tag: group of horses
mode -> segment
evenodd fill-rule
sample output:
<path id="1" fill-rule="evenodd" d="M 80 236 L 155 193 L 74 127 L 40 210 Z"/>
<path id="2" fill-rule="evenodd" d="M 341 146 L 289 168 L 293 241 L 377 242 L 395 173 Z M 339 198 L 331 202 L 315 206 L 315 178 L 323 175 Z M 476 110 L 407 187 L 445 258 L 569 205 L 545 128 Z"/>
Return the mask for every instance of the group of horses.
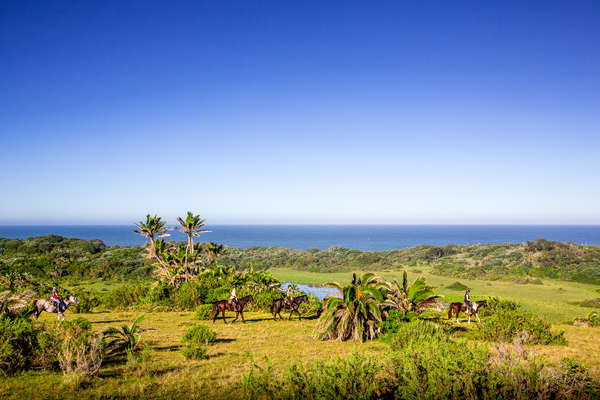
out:
<path id="1" fill-rule="evenodd" d="M 245 322 L 243 312 L 244 306 L 255 301 L 252 295 L 248 295 L 238 299 L 238 302 L 233 303 L 228 300 L 221 300 L 213 302 L 213 307 L 210 315 L 213 319 L 213 323 L 215 322 L 219 314 L 221 312 L 224 323 L 227 323 L 225 317 L 225 311 L 236 311 L 236 317 L 230 322 L 233 323 L 241 316 L 243 322 Z M 280 314 L 282 309 L 286 309 L 290 310 L 289 318 L 287 319 L 291 320 L 293 313 L 298 314 L 298 318 L 301 319 L 301 313 L 299 312 L 299 308 L 302 303 L 308 303 L 308 295 L 302 295 L 291 298 L 292 299 L 282 298 L 273 300 L 270 310 L 275 321 L 278 314 L 280 320 L 283 319 Z"/>
<path id="2" fill-rule="evenodd" d="M 245 322 L 243 311 L 246 304 L 254 302 L 253 295 L 248 295 L 239 299 L 233 303 L 228 300 L 221 300 L 213 302 L 213 306 L 210 315 L 214 324 L 220 312 L 222 316 L 224 323 L 227 323 L 225 317 L 225 311 L 232 311 L 236 312 L 236 316 L 230 323 L 236 322 L 241 315 L 242 322 Z M 299 308 L 302 303 L 308 303 L 308 295 L 300 295 L 291 299 L 283 298 L 273 300 L 270 310 L 273 315 L 274 320 L 282 319 L 281 312 L 284 308 L 290 311 L 289 318 L 290 321 L 295 312 L 301 320 L 301 315 Z M 54 301 L 46 299 L 38 299 L 34 304 L 36 320 L 42 312 L 57 313 L 59 320 L 64 320 L 64 313 L 70 304 L 79 304 L 78 300 L 75 296 L 69 295 L 62 302 L 62 306 L 57 305 Z M 481 322 L 478 313 L 479 310 L 487 307 L 487 300 L 472 302 L 470 307 L 461 302 L 456 302 L 450 303 L 448 311 L 448 320 L 455 314 L 457 323 L 459 323 L 458 317 L 461 311 L 467 314 L 469 324 L 473 315 Z"/>

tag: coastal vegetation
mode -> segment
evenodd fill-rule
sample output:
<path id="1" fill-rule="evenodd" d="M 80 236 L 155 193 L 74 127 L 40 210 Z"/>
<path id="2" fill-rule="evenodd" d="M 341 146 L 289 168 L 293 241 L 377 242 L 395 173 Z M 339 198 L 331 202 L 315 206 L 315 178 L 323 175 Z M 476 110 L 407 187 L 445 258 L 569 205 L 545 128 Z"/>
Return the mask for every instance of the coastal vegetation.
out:
<path id="1" fill-rule="evenodd" d="M 97 240 L 89 241 L 49 236 L 21 240 L 0 238 L 0 398 L 229 398 L 233 396 L 250 399 L 339 398 L 536 398 L 591 399 L 600 397 L 600 363 L 597 357 L 600 334 L 594 283 L 598 273 L 597 247 L 538 240 L 517 245 L 423 246 L 402 250 L 367 252 L 337 248 L 305 251 L 274 248 L 232 249 L 216 243 L 193 242 L 204 230 L 204 220 L 189 211 L 176 228 L 187 235 L 185 242 L 165 241 L 170 229 L 162 218 L 149 215 L 137 224 L 136 232 L 148 239 L 146 246 L 129 247 L 107 246 Z M 323 301 L 292 286 L 295 295 L 308 294 L 308 301 L 299 307 L 303 320 L 274 321 L 270 311 L 273 301 L 283 297 L 280 287 L 282 282 L 319 283 L 338 290 L 339 296 L 327 296 Z M 47 298 L 53 281 L 60 281 L 61 291 L 78 297 L 78 303 L 67 311 L 68 321 L 56 322 L 53 315 L 43 314 L 38 321 L 32 320 L 31 303 L 35 297 Z M 475 296 L 488 302 L 480 323 L 457 324 L 441 312 L 448 302 L 460 300 L 466 288 L 474 288 Z M 245 306 L 247 323 L 213 323 L 216 302 L 228 299 L 233 285 L 237 285 L 239 298 L 253 296 Z"/>

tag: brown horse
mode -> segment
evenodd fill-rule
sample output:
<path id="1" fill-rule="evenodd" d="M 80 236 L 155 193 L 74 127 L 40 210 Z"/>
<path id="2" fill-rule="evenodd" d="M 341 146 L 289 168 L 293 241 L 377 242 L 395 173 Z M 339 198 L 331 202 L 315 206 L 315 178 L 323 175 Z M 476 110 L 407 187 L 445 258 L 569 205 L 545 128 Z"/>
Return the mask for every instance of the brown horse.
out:
<path id="1" fill-rule="evenodd" d="M 291 321 L 292 313 L 296 312 L 301 320 L 301 315 L 298 309 L 300 305 L 304 302 L 308 303 L 308 295 L 302 295 L 294 298 L 290 302 L 285 299 L 276 299 L 272 301 L 271 311 L 275 321 L 276 319 L 276 315 L 279 315 L 281 321 L 282 318 L 280 314 L 282 308 L 289 309 L 290 311 L 289 319 Z"/>
<path id="2" fill-rule="evenodd" d="M 468 323 L 472 322 L 471 321 L 471 316 L 475 315 L 480 323 L 481 321 L 478 315 L 478 310 L 482 308 L 487 308 L 487 303 L 486 299 L 481 301 L 473 302 L 471 308 L 467 307 L 464 303 L 460 302 L 454 302 L 449 305 L 448 316 L 449 320 L 455 312 L 457 320 L 456 319 L 457 323 L 460 323 L 458 317 L 460 312 L 463 312 L 468 315 Z"/>
<path id="3" fill-rule="evenodd" d="M 252 295 L 247 295 L 247 296 L 240 298 L 236 304 L 232 304 L 227 300 L 214 301 L 212 310 L 209 317 L 214 315 L 213 320 L 213 324 L 217 318 L 219 313 L 222 313 L 224 323 L 226 323 L 225 316 L 225 311 L 236 311 L 236 317 L 231 323 L 235 322 L 241 314 L 242 322 L 246 323 L 245 322 L 243 314 L 243 309 L 246 304 L 250 302 L 254 302 Z"/>

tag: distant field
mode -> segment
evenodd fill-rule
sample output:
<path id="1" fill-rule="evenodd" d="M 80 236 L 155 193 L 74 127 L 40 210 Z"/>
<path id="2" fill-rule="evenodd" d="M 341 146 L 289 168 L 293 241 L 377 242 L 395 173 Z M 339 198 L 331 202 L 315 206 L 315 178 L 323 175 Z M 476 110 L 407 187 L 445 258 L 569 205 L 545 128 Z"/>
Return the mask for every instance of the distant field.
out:
<path id="1" fill-rule="evenodd" d="M 428 283 L 436 287 L 436 292 L 445 296 L 444 302 L 461 301 L 465 292 L 445 288 L 457 281 L 471 288 L 471 292 L 473 300 L 482 299 L 489 296 L 497 296 L 518 301 L 526 310 L 541 314 L 553 323 L 571 323 L 574 318 L 586 315 L 592 310 L 569 303 L 600 297 L 600 293 L 596 291 L 600 286 L 573 282 L 544 279 L 542 285 L 532 284 L 518 284 L 513 282 L 459 279 L 431 274 L 431 268 L 427 267 L 407 268 L 411 280 L 421 275 L 426 277 Z M 272 274 L 279 280 L 303 283 L 323 284 L 329 281 L 337 281 L 341 283 L 348 283 L 352 276 L 350 272 L 339 272 L 325 273 L 302 271 L 287 269 L 271 269 Z M 398 271 L 376 271 L 376 273 L 389 280 L 394 279 L 400 280 L 402 273 Z"/>
<path id="2" fill-rule="evenodd" d="M 74 393 L 62 386 L 62 373 L 30 372 L 7 378 L 0 377 L 0 399 L 65 399 L 92 398 L 175 398 L 184 394 L 188 397 L 201 399 L 235 398 L 235 390 L 242 376 L 248 372 L 253 362 L 263 368 L 271 364 L 276 371 L 281 371 L 294 362 L 310 363 L 315 360 L 329 360 L 337 356 L 346 356 L 355 350 L 384 357 L 388 346 L 379 341 L 362 343 L 329 341 L 325 342 L 313 340 L 311 336 L 316 320 L 271 321 L 270 315 L 262 313 L 246 313 L 247 323 L 230 324 L 194 321 L 192 312 L 162 312 L 158 313 L 146 313 L 147 319 L 140 325 L 146 329 L 143 335 L 145 341 L 151 346 L 153 357 L 146 374 L 140 377 L 124 372 L 124 364 L 106 364 L 98 377 Z M 600 329 L 596 329 L 557 325 L 554 329 L 565 329 L 569 346 L 535 346 L 536 353 L 545 356 L 552 363 L 564 356 L 574 356 L 590 367 L 593 373 L 600 373 Z M 215 330 L 219 342 L 209 347 L 210 359 L 203 361 L 187 361 L 178 351 L 181 338 L 188 327 L 200 323 L 204 324 Z M 119 326 L 132 320 L 139 312 L 79 314 L 93 322 L 93 330 L 101 331 L 110 326 Z M 50 321 L 55 317 L 44 313 L 41 320 Z M 463 335 L 469 335 L 469 330 L 475 328 L 476 324 L 471 324 Z M 74 318 L 75 314 L 67 313 L 67 318 Z"/>

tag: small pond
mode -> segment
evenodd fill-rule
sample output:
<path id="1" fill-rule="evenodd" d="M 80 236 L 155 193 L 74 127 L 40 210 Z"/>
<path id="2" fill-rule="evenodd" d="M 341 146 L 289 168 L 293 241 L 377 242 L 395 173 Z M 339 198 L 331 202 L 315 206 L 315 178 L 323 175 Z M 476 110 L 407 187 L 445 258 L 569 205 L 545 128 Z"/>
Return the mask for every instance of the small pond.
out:
<path id="1" fill-rule="evenodd" d="M 296 283 L 295 285 L 302 291 L 308 294 L 311 294 L 315 296 L 320 300 L 323 300 L 326 296 L 330 296 L 341 297 L 340 292 L 335 288 L 316 285 L 300 284 Z M 283 282 L 281 288 L 284 292 L 287 288 L 289 282 Z"/>

